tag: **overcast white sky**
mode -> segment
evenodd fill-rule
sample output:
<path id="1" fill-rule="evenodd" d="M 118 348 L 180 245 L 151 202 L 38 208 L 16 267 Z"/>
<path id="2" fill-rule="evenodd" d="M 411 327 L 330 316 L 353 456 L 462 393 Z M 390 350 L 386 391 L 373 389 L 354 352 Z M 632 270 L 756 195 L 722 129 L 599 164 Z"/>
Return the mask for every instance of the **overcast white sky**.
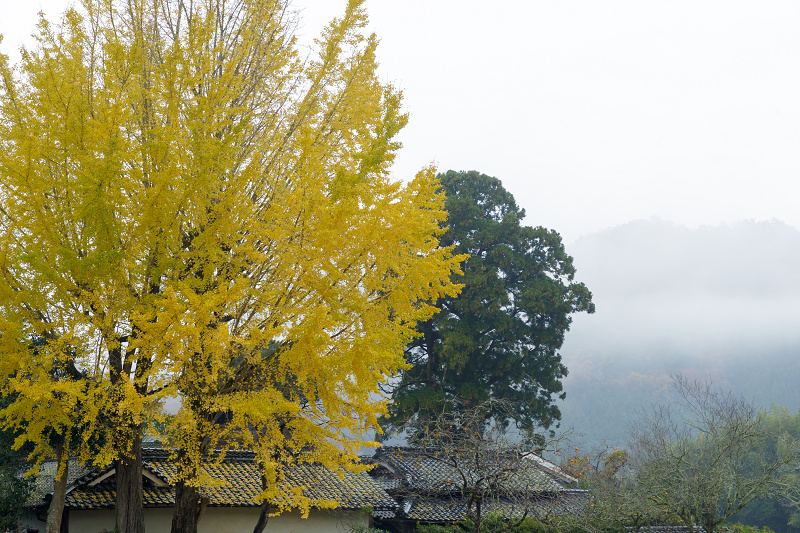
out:
<path id="1" fill-rule="evenodd" d="M 373 27 L 381 39 L 382 76 L 403 88 L 412 120 L 402 135 L 404 145 L 395 167 L 396 176 L 406 179 L 432 160 L 442 169 L 477 170 L 500 178 L 528 213 L 527 224 L 554 227 L 569 241 L 589 232 L 638 218 L 659 217 L 692 226 L 748 219 L 779 219 L 800 228 L 800 179 L 800 4 L 794 0 L 759 1 L 533 0 L 366 0 Z M 53 19 L 69 4 L 68 0 L 1 0 L 0 33 L 4 34 L 3 52 L 13 51 L 32 30 L 40 7 Z M 295 0 L 295 6 L 304 10 L 306 36 L 315 35 L 325 21 L 344 9 L 344 0 Z"/>

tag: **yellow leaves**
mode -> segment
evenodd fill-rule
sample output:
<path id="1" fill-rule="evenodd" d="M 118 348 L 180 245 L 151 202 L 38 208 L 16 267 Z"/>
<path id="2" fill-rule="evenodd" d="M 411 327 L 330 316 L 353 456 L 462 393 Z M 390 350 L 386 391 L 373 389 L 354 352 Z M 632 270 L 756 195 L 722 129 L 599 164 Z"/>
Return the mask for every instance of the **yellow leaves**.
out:
<path id="1" fill-rule="evenodd" d="M 39 49 L 25 55 L 19 80 L 1 63 L 0 128 L 0 153 L 0 368 L 7 376 L 21 370 L 25 359 L 35 378 L 18 373 L 14 386 L 40 401 L 57 398 L 60 411 L 45 412 L 24 401 L 6 414 L 13 422 L 79 428 L 88 439 L 101 416 L 125 431 L 140 424 L 154 400 L 176 394 L 183 403 L 168 432 L 190 459 L 180 477 L 198 484 L 209 482 L 197 468 L 202 450 L 212 447 L 254 446 L 264 465 L 291 457 L 336 468 L 355 468 L 360 435 L 375 424 L 386 405 L 373 399 L 379 384 L 403 366 L 402 351 L 416 324 L 436 311 L 429 303 L 460 289 L 449 280 L 461 261 L 437 243 L 447 217 L 433 167 L 424 169 L 405 185 L 387 176 L 399 144 L 393 139 L 406 122 L 400 91 L 380 82 L 375 70 L 377 38 L 363 35 L 366 18 L 359 1 L 351 1 L 343 17 L 324 30 L 317 59 L 302 65 L 285 23 L 285 3 L 241 0 L 230 13 L 216 13 L 212 3 L 195 4 L 192 18 L 171 26 L 172 0 L 136 3 L 137 17 L 120 17 L 114 0 L 88 0 L 86 6 L 89 23 L 70 12 L 62 29 L 42 25 Z M 84 377 L 61 381 L 51 373 L 50 357 L 26 347 L 32 338 L 45 337 L 61 364 L 74 364 Z M 152 38 L 155 23 L 174 29 Z M 231 419 L 224 429 L 214 421 L 221 412 Z M 310 501 L 298 497 L 292 504 L 307 509 Z"/>

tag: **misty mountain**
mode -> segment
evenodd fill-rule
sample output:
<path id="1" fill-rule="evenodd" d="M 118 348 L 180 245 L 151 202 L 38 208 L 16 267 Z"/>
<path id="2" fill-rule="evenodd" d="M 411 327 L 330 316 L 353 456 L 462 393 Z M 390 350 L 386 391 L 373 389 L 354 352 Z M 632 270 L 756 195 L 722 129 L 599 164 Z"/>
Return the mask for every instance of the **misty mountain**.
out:
<path id="1" fill-rule="evenodd" d="M 578 443 L 587 448 L 603 440 L 623 447 L 627 440 L 627 426 L 649 405 L 671 401 L 670 377 L 676 370 L 699 378 L 709 374 L 720 385 L 768 407 L 773 401 L 795 411 L 800 401 L 800 231 L 779 221 L 741 223 L 692 229 L 656 219 L 636 221 L 583 237 L 567 247 L 578 270 L 577 278 L 593 291 L 596 314 L 576 316 L 561 353 L 570 373 L 563 383 L 568 397 L 561 405 L 563 427 L 572 427 L 585 436 Z"/>

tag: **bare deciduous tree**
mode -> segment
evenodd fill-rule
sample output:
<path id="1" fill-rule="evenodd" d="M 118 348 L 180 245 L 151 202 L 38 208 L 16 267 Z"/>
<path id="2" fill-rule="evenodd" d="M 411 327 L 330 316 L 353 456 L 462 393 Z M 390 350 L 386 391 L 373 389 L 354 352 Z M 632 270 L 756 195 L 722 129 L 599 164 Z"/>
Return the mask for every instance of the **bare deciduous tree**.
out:
<path id="1" fill-rule="evenodd" d="M 674 386 L 682 400 L 679 410 L 672 406 L 657 407 L 632 429 L 632 443 L 638 480 L 650 500 L 677 514 L 688 527 L 702 526 L 707 533 L 713 533 L 717 526 L 740 511 L 756 498 L 792 490 L 787 473 L 798 463 L 798 442 L 787 434 L 773 434 L 765 424 L 765 413 L 751 402 L 715 387 L 711 379 L 693 380 L 679 374 L 674 377 Z M 765 441 L 773 441 L 777 453 L 771 459 L 757 452 Z"/>
<path id="2" fill-rule="evenodd" d="M 582 525 L 589 531 L 609 531 L 629 527 L 638 532 L 641 527 L 662 523 L 665 519 L 664 510 L 649 498 L 643 487 L 638 483 L 631 465 L 629 452 L 610 447 L 604 444 L 588 454 L 576 454 L 565 459 L 561 466 L 564 471 L 579 479 L 582 487 L 587 488 L 591 494 L 591 512 Z"/>
<path id="3" fill-rule="evenodd" d="M 405 452 L 414 456 L 404 458 L 407 463 L 415 465 L 410 474 L 412 491 L 416 491 L 416 496 L 452 509 L 463 509 L 464 527 L 478 533 L 490 525 L 494 533 L 512 530 L 528 518 L 535 518 L 545 521 L 563 512 L 567 498 L 575 506 L 580 506 L 586 495 L 584 491 L 576 491 L 577 480 L 562 472 L 556 465 L 544 460 L 539 455 L 546 447 L 555 446 L 557 439 L 547 432 L 547 437 L 532 431 L 516 432 L 501 424 L 486 424 L 487 413 L 501 413 L 510 406 L 502 400 L 489 400 L 473 407 L 447 410 L 438 416 L 424 421 L 418 421 L 408 429 L 413 447 Z M 486 520 L 491 516 L 502 520 Z"/>

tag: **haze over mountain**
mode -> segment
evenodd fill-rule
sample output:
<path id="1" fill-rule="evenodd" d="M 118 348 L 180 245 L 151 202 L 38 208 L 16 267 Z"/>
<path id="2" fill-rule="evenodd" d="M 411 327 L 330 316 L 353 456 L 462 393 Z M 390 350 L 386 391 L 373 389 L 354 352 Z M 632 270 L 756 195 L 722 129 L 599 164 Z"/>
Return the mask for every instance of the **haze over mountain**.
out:
<path id="1" fill-rule="evenodd" d="M 691 229 L 657 219 L 635 221 L 584 237 L 566 247 L 575 260 L 579 278 L 593 291 L 596 314 L 576 316 L 561 353 L 570 373 L 563 383 L 568 397 L 562 404 L 562 427 L 572 427 L 585 436 L 578 442 L 588 449 L 605 439 L 609 444 L 625 446 L 628 426 L 643 406 L 671 400 L 670 375 L 677 371 L 699 377 L 710 374 L 716 383 L 768 407 L 773 401 L 795 411 L 800 399 L 800 231 L 779 221 L 759 222 L 750 221 Z"/>

